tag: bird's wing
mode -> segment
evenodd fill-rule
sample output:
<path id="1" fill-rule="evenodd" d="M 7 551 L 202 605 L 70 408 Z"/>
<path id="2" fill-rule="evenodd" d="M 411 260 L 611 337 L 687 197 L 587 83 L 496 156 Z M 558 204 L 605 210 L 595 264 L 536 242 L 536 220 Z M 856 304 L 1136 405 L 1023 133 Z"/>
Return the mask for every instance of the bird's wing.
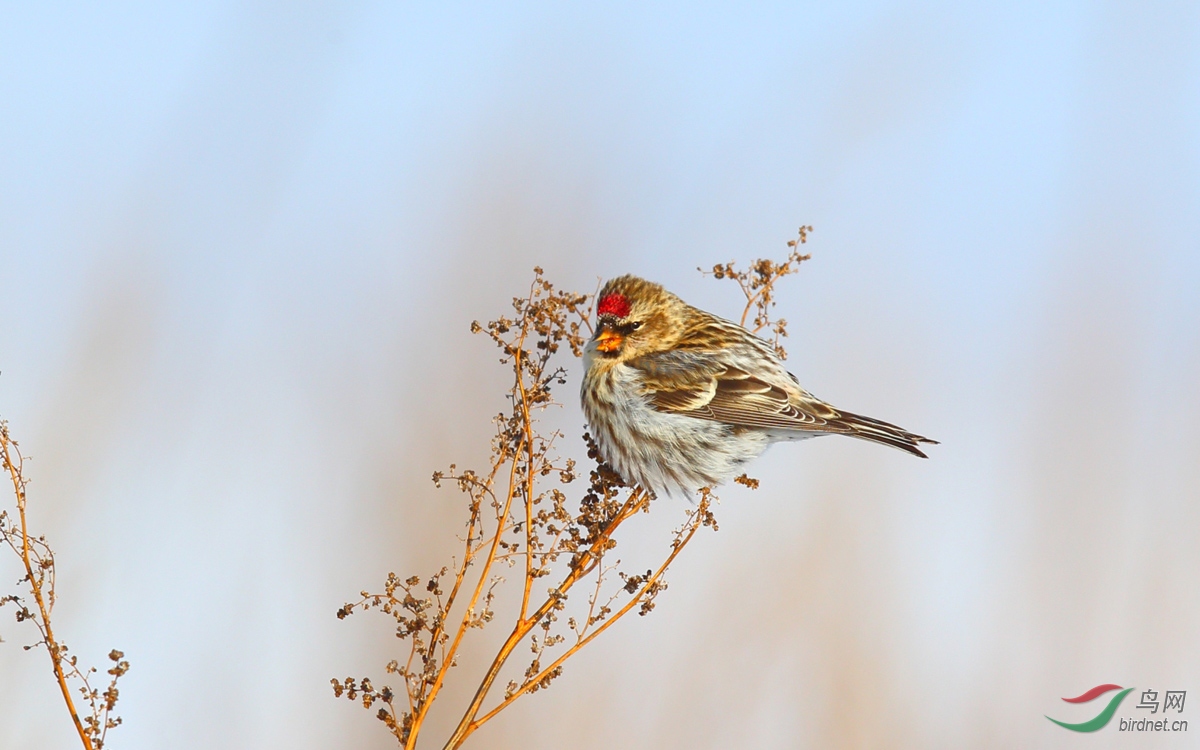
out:
<path id="1" fill-rule="evenodd" d="M 927 457 L 918 444 L 937 442 L 883 421 L 836 409 L 800 388 L 785 370 L 755 376 L 736 364 L 719 360 L 711 355 L 687 350 L 674 350 L 636 358 L 626 363 L 640 371 L 644 391 L 650 405 L 658 411 L 720 422 L 738 427 L 805 432 L 842 434 L 891 446 L 920 457 Z"/>
<path id="2" fill-rule="evenodd" d="M 640 371 L 643 389 L 652 407 L 662 412 L 718 421 L 737 426 L 831 432 L 849 431 L 835 424 L 841 415 L 838 411 L 796 387 L 789 389 L 762 376 L 756 376 L 736 366 L 693 351 L 677 350 L 650 354 L 626 363 Z"/>

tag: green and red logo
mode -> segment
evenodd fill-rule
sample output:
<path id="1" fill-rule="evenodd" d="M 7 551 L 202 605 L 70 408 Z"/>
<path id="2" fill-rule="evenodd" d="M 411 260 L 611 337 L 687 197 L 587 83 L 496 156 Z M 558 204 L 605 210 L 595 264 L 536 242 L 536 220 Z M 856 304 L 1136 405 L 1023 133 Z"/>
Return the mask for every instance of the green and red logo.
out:
<path id="1" fill-rule="evenodd" d="M 1104 727 L 1110 720 L 1123 700 L 1134 688 L 1123 688 L 1115 684 L 1101 684 L 1074 698 L 1062 698 L 1065 702 L 1078 704 L 1089 702 L 1102 695 L 1114 690 L 1120 691 L 1111 698 L 1103 710 L 1090 720 L 1079 723 L 1068 723 L 1046 716 L 1051 721 L 1067 729 L 1078 732 L 1094 732 Z"/>

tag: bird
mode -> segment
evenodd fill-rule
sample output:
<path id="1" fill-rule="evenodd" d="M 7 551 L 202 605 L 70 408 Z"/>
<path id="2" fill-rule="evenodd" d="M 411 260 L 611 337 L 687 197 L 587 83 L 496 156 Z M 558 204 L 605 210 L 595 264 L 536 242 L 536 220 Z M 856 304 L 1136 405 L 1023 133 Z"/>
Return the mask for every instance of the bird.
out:
<path id="1" fill-rule="evenodd" d="M 585 371 L 581 386 L 582 409 L 600 457 L 627 483 L 639 485 L 653 494 L 687 495 L 701 488 L 712 488 L 734 476 L 775 442 L 800 440 L 826 434 L 840 434 L 875 442 L 927 459 L 919 445 L 938 443 L 887 422 L 837 409 L 802 388 L 797 378 L 787 370 L 773 346 L 744 327 L 690 305 L 658 284 L 630 274 L 608 280 L 596 296 L 596 325 L 583 353 Z"/>

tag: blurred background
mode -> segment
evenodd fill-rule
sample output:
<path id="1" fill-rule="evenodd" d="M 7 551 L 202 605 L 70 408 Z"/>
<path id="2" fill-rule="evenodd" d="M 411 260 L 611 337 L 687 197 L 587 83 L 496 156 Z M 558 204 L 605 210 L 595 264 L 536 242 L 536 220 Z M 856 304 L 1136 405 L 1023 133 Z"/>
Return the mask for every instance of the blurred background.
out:
<path id="1" fill-rule="evenodd" d="M 695 267 L 784 254 L 799 225 L 812 224 L 811 261 L 780 287 L 792 369 L 818 397 L 941 440 L 928 461 L 840 437 L 774 447 L 752 470 L 764 487 L 721 491 L 720 532 L 700 534 L 675 568 L 652 616 L 624 621 L 571 662 L 551 690 L 524 699 L 472 738 L 469 748 L 1051 748 L 1081 740 L 1042 717 L 1084 722 L 1102 706 L 1061 702 L 1103 682 L 1136 688 L 1116 716 L 1142 719 L 1134 698 L 1143 690 L 1188 690 L 1189 733 L 1131 735 L 1112 724 L 1086 741 L 1095 747 L 1195 747 L 1200 733 L 1200 71 L 1200 6 L 1195 3 L 817 3 L 571 7 L 562 4 L 262 3 L 6 3 L 0 40 L 0 410 L 29 457 L 31 521 L 59 553 L 58 632 L 86 663 L 121 647 L 134 666 L 124 681 L 111 748 L 391 747 L 394 742 L 370 712 L 331 695 L 330 677 L 377 676 L 399 648 L 384 616 L 333 617 L 340 604 L 393 571 L 428 574 L 449 561 L 463 516 L 460 495 L 430 486 L 433 469 L 485 464 L 491 416 L 504 407 L 505 372 L 468 323 L 502 314 L 539 263 L 560 286 L 591 292 L 607 276 L 634 271 L 723 316 L 741 313 L 736 287 L 701 277 Z M 75 740 L 43 653 L 20 650 L 34 636 L 4 608 L 0 625 L 0 748 L 68 748 Z M 455 720 L 486 644 L 471 649 L 426 738 L 431 748 Z M 660 546 L 686 506 L 666 499 L 628 542 L 630 550 Z M 552 418 L 581 456 L 576 378 Z M 5 594 L 20 575 L 15 556 L 0 556 Z"/>

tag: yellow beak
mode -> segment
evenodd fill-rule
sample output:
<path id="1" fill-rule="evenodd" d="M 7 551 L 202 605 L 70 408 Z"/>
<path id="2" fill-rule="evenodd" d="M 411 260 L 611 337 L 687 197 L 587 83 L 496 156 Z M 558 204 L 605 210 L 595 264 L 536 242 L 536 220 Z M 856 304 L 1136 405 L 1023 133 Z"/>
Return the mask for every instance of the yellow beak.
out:
<path id="1" fill-rule="evenodd" d="M 620 333 L 610 328 L 603 328 L 596 334 L 596 347 L 599 351 L 608 353 L 617 350 L 622 344 L 624 340 L 624 336 Z"/>

